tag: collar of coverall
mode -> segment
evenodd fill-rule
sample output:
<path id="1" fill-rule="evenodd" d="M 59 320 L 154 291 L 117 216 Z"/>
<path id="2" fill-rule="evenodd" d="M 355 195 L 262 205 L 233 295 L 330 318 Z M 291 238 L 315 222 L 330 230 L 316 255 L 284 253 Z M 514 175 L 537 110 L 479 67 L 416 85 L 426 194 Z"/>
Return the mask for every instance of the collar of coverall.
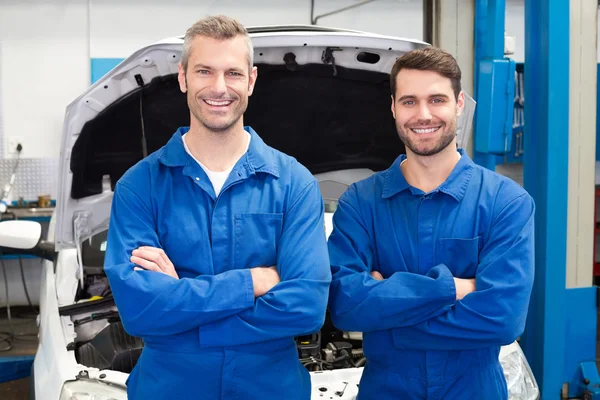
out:
<path id="1" fill-rule="evenodd" d="M 243 128 L 251 135 L 249 150 L 241 157 L 245 160 L 243 164 L 249 174 L 260 172 L 270 174 L 278 178 L 279 176 L 279 169 L 275 160 L 275 155 L 272 149 L 269 148 L 255 131 L 249 125 Z M 186 152 L 183 142 L 182 136 L 189 131 L 189 127 L 180 127 L 174 134 L 167 144 L 160 150 L 159 161 L 164 165 L 170 167 L 179 167 L 186 166 L 191 159 L 190 155 Z"/>
<path id="2" fill-rule="evenodd" d="M 461 156 L 458 162 L 449 176 L 440 186 L 431 192 L 439 191 L 448 195 L 461 202 L 473 173 L 474 164 L 463 149 L 457 149 Z M 387 199 L 405 190 L 410 190 L 414 194 L 422 195 L 423 192 L 409 185 L 401 171 L 400 164 L 406 159 L 406 155 L 402 153 L 394 162 L 391 167 L 384 172 L 384 185 L 382 194 L 382 198 Z"/>

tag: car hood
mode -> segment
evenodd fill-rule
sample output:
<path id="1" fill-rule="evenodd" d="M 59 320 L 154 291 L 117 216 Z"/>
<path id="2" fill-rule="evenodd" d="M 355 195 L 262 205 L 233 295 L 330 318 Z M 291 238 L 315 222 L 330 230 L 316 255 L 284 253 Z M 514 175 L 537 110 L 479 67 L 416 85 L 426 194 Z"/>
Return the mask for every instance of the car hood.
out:
<path id="1" fill-rule="evenodd" d="M 390 109 L 389 72 L 398 56 L 410 50 L 426 46 L 423 42 L 359 32 L 307 26 L 269 27 L 248 28 L 255 47 L 255 65 L 259 68 L 258 81 L 244 117 L 244 124 L 252 126 L 267 144 L 295 157 L 315 174 L 342 169 L 367 168 L 375 171 L 387 168 L 404 148 L 397 135 Z M 189 113 L 185 95 L 180 92 L 177 80 L 177 66 L 181 55 L 183 36 L 164 40 L 138 50 L 93 85 L 67 107 L 63 130 L 56 215 L 56 249 L 74 247 L 90 236 L 107 228 L 114 185 L 127 169 L 165 144 L 179 126 L 189 125 Z"/>

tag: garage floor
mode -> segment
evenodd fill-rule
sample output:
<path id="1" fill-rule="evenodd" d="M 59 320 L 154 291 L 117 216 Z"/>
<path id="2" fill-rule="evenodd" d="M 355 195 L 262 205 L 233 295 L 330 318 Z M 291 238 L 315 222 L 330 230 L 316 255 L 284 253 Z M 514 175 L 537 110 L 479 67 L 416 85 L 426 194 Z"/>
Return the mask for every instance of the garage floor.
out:
<path id="1" fill-rule="evenodd" d="M 17 307 L 11 309 L 12 325 L 16 336 L 14 340 L 3 340 L 9 337 L 7 333 L 11 332 L 10 325 L 7 318 L 6 309 L 0 309 L 0 363 L 2 357 L 9 357 L 29 355 L 34 355 L 38 346 L 37 337 L 36 313 L 29 307 Z M 0 384 L 0 399 L 5 400 L 24 400 L 29 399 L 29 378 L 22 379 Z"/>
<path id="2" fill-rule="evenodd" d="M 0 398 L 4 400 L 25 400 L 29 399 L 29 378 L 25 378 L 19 380 L 8 382 L 9 383 L 0 384 Z"/>

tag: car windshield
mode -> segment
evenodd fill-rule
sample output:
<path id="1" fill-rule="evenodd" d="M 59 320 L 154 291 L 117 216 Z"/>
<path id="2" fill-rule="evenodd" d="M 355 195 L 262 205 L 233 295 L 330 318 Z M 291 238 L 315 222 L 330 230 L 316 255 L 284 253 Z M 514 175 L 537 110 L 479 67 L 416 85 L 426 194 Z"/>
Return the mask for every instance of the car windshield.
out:
<path id="1" fill-rule="evenodd" d="M 86 240 L 82 244 L 81 253 L 83 265 L 86 267 L 103 267 L 106 248 L 107 236 L 108 232 L 109 231 L 105 230 L 93 236 Z"/>

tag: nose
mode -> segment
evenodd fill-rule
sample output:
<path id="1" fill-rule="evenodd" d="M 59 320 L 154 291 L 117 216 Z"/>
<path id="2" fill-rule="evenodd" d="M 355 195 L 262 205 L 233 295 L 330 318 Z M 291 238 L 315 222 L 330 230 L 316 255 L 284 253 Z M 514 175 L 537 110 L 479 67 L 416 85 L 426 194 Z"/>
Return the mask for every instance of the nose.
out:
<path id="1" fill-rule="evenodd" d="M 213 89 L 214 93 L 218 96 L 223 94 L 227 92 L 227 87 L 224 74 L 215 74 L 215 78 L 213 82 Z"/>
<path id="2" fill-rule="evenodd" d="M 426 103 L 421 103 L 419 104 L 417 117 L 419 121 L 429 121 L 432 119 L 432 115 L 429 108 L 429 104 L 425 102 Z"/>

